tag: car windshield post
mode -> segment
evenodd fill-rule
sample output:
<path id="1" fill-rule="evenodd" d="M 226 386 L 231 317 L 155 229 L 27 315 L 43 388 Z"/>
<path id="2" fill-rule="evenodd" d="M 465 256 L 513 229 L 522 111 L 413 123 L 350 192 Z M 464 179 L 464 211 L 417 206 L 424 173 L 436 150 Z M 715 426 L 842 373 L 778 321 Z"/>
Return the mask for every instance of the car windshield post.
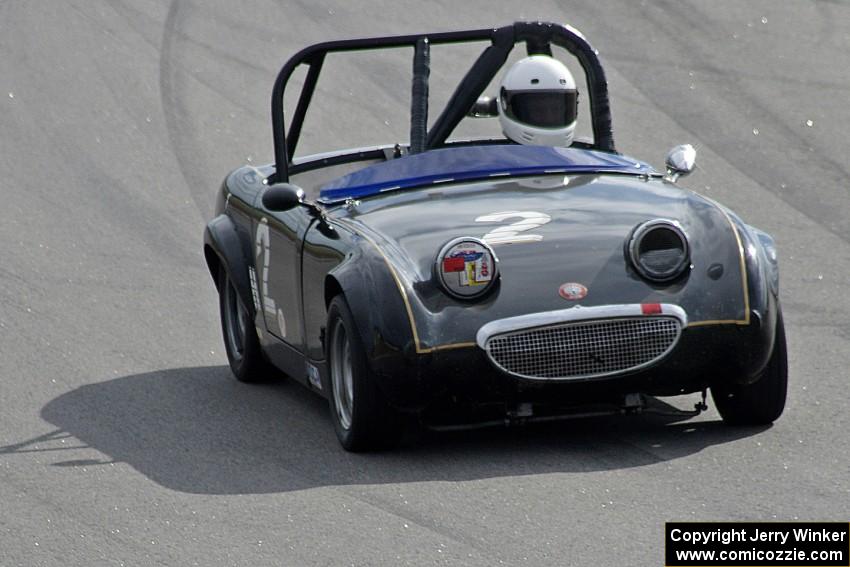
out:
<path id="1" fill-rule="evenodd" d="M 430 65 L 430 44 L 428 38 L 420 38 L 416 43 L 413 62 L 413 73 L 411 101 L 410 149 L 410 153 L 418 153 L 426 150 L 427 136 L 428 106 Z"/>
<path id="2" fill-rule="evenodd" d="M 316 56 L 308 62 L 309 68 L 290 126 L 289 135 L 287 139 L 287 148 L 290 159 L 294 156 L 294 151 L 297 144 L 306 114 L 306 111 L 312 98 L 324 60 L 325 54 L 321 53 Z"/>

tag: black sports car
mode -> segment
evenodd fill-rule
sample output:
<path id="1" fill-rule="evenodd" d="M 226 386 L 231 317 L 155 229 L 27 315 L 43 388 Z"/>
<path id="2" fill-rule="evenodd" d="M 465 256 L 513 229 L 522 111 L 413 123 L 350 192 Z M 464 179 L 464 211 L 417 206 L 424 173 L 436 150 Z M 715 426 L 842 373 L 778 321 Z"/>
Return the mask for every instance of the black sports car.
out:
<path id="1" fill-rule="evenodd" d="M 783 412 L 787 380 L 786 348 L 778 294 L 777 258 L 773 240 L 718 203 L 676 185 L 677 176 L 690 172 L 695 156 L 691 146 L 678 146 L 668 157 L 666 175 L 615 151 L 605 75 L 595 52 L 581 34 L 567 26 L 544 23 L 516 23 L 502 28 L 330 42 L 307 47 L 284 65 L 273 87 L 272 114 L 276 164 L 242 167 L 229 174 L 221 187 L 215 214 L 205 230 L 204 253 L 219 293 L 224 340 L 232 371 L 243 382 L 262 380 L 280 371 L 328 398 L 338 440 L 349 450 L 367 450 L 394 438 L 411 417 L 436 428 L 561 418 L 587 412 L 637 410 L 645 406 L 647 397 L 710 391 L 724 421 L 736 424 L 770 423 Z M 356 149 L 292 159 L 326 53 L 399 48 L 414 48 L 410 144 Z M 480 97 L 518 42 L 535 54 L 560 46 L 577 58 L 586 76 L 594 139 L 564 148 L 520 145 L 504 140 L 449 141 L 457 125 L 478 106 Z M 487 45 L 428 129 L 429 46 L 457 42 L 481 42 Z M 302 64 L 308 68 L 291 122 L 285 127 L 283 97 L 291 73 Z"/>

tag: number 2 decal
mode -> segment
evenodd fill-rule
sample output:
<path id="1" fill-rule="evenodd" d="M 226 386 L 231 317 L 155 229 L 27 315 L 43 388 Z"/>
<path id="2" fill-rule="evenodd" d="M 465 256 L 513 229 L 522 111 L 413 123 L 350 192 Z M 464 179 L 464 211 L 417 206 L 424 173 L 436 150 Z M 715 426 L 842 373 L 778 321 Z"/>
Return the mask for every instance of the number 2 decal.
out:
<path id="1" fill-rule="evenodd" d="M 537 234 L 522 234 L 551 222 L 551 217 L 544 213 L 529 211 L 503 211 L 480 216 L 474 222 L 503 222 L 509 219 L 520 219 L 510 224 L 494 228 L 481 238 L 490 245 L 497 244 L 536 242 L 542 240 L 544 236 Z"/>
<path id="2" fill-rule="evenodd" d="M 261 297 L 262 308 L 265 314 L 276 318 L 281 337 L 286 337 L 286 325 L 284 316 L 282 310 L 276 306 L 274 299 L 268 296 L 269 266 L 270 268 L 270 234 L 267 218 L 262 218 L 257 227 L 255 242 L 255 254 L 257 261 L 262 254 L 263 260 L 261 275 L 262 286 L 258 294 L 252 289 L 255 293 L 255 302 L 257 302 L 257 294 Z M 252 288 L 256 286 L 255 275 L 252 279 Z"/>

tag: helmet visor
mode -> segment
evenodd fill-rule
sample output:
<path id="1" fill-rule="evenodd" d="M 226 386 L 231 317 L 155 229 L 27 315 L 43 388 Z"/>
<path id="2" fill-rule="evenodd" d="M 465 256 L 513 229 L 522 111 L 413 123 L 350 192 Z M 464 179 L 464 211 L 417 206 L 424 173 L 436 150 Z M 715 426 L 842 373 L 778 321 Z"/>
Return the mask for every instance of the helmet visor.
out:
<path id="1" fill-rule="evenodd" d="M 575 122 L 577 114 L 577 90 L 557 90 L 545 91 L 541 90 L 527 91 L 502 91 L 502 104 L 507 115 L 515 120 L 530 126 L 546 128 L 563 128 Z"/>

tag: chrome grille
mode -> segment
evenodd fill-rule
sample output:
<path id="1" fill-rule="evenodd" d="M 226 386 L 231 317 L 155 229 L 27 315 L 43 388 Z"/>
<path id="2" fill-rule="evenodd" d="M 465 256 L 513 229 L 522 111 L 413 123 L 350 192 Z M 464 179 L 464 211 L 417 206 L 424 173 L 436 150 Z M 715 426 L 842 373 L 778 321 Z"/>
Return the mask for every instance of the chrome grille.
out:
<path id="1" fill-rule="evenodd" d="M 538 328 L 521 330 L 493 336 L 486 343 L 487 354 L 494 363 L 507 372 L 529 378 L 555 379 L 586 378 L 627 372 L 653 363 L 669 352 L 677 342 L 681 332 L 681 323 L 677 318 L 641 316 L 613 319 L 570 322 Z"/>

